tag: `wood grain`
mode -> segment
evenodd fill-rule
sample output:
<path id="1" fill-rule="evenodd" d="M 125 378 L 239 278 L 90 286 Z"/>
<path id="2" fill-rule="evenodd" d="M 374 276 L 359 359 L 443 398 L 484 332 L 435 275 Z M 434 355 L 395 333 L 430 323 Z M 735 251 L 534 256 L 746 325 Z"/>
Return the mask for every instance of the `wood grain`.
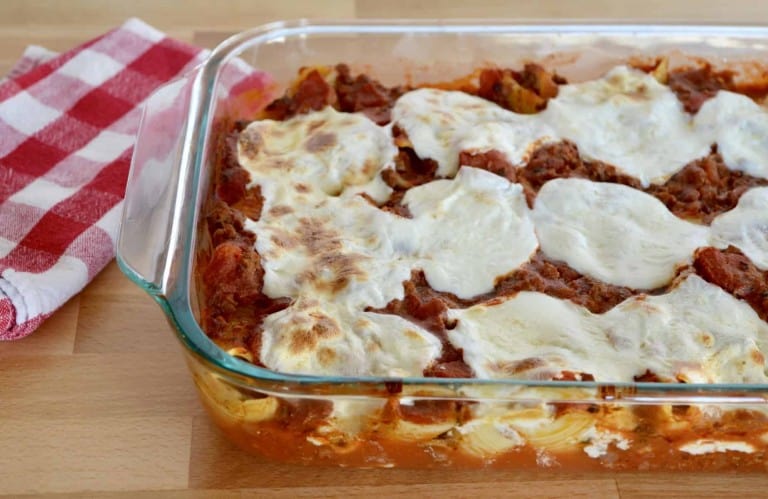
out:
<path id="1" fill-rule="evenodd" d="M 768 497 L 768 478 L 761 475 L 583 474 L 424 470 L 364 470 L 286 466 L 246 455 L 227 441 L 209 422 L 198 403 L 178 345 L 160 309 L 145 293 L 126 279 L 113 263 L 29 338 L 13 343 L 0 343 L 0 497 L 48 497 L 161 498 L 368 497 L 372 496 L 423 497 L 613 497 L 630 498 L 673 497 Z M 436 2 L 361 0 L 315 1 L 234 0 L 226 1 L 137 0 L 132 2 L 91 0 L 4 0 L 0 2 L 0 71 L 7 70 L 28 44 L 40 44 L 54 50 L 66 50 L 113 27 L 132 15 L 139 17 L 178 38 L 210 47 L 231 33 L 269 21 L 300 17 L 481 17 L 662 20 L 683 22 L 768 23 L 768 11 L 762 2 L 750 0 L 618 2 L 607 0 L 516 2 L 451 0 Z"/>

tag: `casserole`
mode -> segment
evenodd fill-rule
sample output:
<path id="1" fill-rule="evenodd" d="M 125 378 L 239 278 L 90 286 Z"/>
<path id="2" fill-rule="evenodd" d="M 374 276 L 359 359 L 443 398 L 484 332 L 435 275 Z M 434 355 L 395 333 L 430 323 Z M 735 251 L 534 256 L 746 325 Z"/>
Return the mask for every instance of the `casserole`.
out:
<path id="1" fill-rule="evenodd" d="M 632 58 L 668 56 L 674 65 L 698 56 L 736 71 L 737 77 L 759 82 L 763 68 L 754 62 L 766 54 L 764 30 L 753 28 L 721 28 L 638 26 L 549 26 L 383 23 L 276 24 L 239 35 L 222 44 L 196 73 L 164 88 L 149 102 L 131 169 L 117 258 L 124 271 L 157 299 L 178 332 L 203 403 L 223 430 L 241 447 L 286 461 L 364 466 L 479 466 L 596 469 L 765 470 L 768 433 L 764 384 L 736 384 L 620 382 L 407 377 L 319 376 L 284 374 L 257 367 L 218 348 L 200 328 L 201 300 L 194 259 L 212 243 L 199 227 L 209 195 L 221 133 L 235 120 L 248 119 L 282 93 L 299 67 L 345 62 L 392 85 L 402 82 L 445 81 L 458 78 L 489 62 L 505 67 L 519 67 L 531 60 L 543 63 L 574 82 L 598 76 L 607 69 Z M 244 63 L 266 72 L 255 74 L 259 89 L 229 97 L 234 76 Z M 370 53 L 380 54 L 373 63 Z"/>

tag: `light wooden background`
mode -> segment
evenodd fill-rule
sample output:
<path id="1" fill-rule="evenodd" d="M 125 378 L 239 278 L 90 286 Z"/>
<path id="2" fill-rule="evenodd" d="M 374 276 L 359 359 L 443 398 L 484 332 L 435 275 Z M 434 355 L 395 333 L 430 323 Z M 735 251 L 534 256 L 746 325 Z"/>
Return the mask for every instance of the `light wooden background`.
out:
<path id="1" fill-rule="evenodd" d="M 125 279 L 113 263 L 31 337 L 15 343 L 0 343 L 0 497 L 24 494 L 75 497 L 368 497 L 373 495 L 407 497 L 700 497 L 768 497 L 768 477 L 757 475 L 604 474 L 600 475 L 474 471 L 362 470 L 298 467 L 272 464 L 244 454 L 225 441 L 202 413 L 176 343 L 158 307 L 144 293 Z M 440 2 L 365 0 L 312 1 L 268 0 L 119 0 L 0 0 L 0 74 L 7 70 L 28 44 L 35 43 L 56 50 L 67 49 L 121 23 L 126 17 L 137 16 L 178 38 L 209 47 L 232 32 L 281 18 L 312 17 L 339 18 L 368 17 L 482 17 L 663 20 L 703 22 L 768 24 L 768 7 L 762 0 L 700 1 L 646 0 L 640 3 L 605 0 L 519 2 L 456 0 Z"/>

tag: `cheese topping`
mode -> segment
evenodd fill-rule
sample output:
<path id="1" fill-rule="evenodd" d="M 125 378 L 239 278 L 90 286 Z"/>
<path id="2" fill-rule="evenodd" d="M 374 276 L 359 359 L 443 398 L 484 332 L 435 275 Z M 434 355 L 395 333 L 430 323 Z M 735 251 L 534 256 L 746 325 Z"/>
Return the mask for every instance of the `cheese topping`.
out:
<path id="1" fill-rule="evenodd" d="M 717 143 L 719 152 L 730 169 L 741 171 L 756 177 L 768 178 L 768 113 L 765 108 L 759 105 L 747 96 L 726 91 L 720 91 L 716 96 L 704 103 L 695 118 L 699 133 L 710 137 L 713 143 Z"/>
<path id="2" fill-rule="evenodd" d="M 581 83 L 560 86 L 558 96 L 549 100 L 545 110 L 535 115 L 522 115 L 504 109 L 491 102 L 459 92 L 434 89 L 421 89 L 406 94 L 397 101 L 392 113 L 393 121 L 408 134 L 416 153 L 422 158 L 431 158 L 438 162 L 438 176 L 452 176 L 458 167 L 459 152 L 484 152 L 498 149 L 514 166 L 523 166 L 536 148 L 544 143 L 567 139 L 575 143 L 583 157 L 609 163 L 639 180 L 644 187 L 663 183 L 690 162 L 707 154 L 712 144 L 717 143 L 728 167 L 768 179 L 768 112 L 747 97 L 724 91 L 703 105 L 698 114 L 693 117 L 686 113 L 672 90 L 647 73 L 619 65 L 602 78 Z"/>
<path id="3" fill-rule="evenodd" d="M 289 189 L 300 197 L 307 197 L 309 184 L 314 194 L 338 195 L 351 186 L 356 193 L 361 191 L 360 187 L 372 182 L 377 186 L 380 170 L 393 166 L 397 150 L 391 139 L 390 127 L 380 127 L 361 115 L 337 112 L 330 106 L 322 110 L 298 116 L 286 121 L 261 120 L 251 123 L 242 133 L 238 142 L 238 156 L 240 164 L 259 179 L 267 208 L 278 194 L 268 189 L 281 187 Z M 377 187 L 372 192 L 385 199 L 391 191 Z"/>
<path id="4" fill-rule="evenodd" d="M 360 331 L 357 325 L 362 309 L 384 307 L 390 300 L 403 298 L 403 282 L 409 278 L 411 269 L 423 268 L 432 287 L 467 297 L 491 291 L 497 275 L 507 273 L 526 261 L 537 246 L 521 187 L 483 170 L 465 168 L 454 179 L 433 182 L 411 190 L 405 198 L 414 218 L 405 219 L 372 206 L 361 197 L 326 199 L 314 205 L 292 204 L 295 212 L 277 217 L 267 216 L 258 222 L 246 221 L 246 227 L 258 235 L 256 249 L 262 255 L 265 294 L 274 297 L 286 296 L 298 299 L 320 297 L 326 306 L 338 307 L 336 319 L 343 339 L 333 347 L 351 342 Z M 290 350 L 274 348 L 287 342 L 279 338 L 292 337 L 293 320 L 303 322 L 305 313 L 292 307 L 267 317 L 264 324 L 261 359 L 268 367 L 285 372 L 318 373 L 316 362 L 288 360 Z M 393 323 L 383 314 L 373 323 L 397 335 L 397 327 L 419 330 L 402 318 Z M 383 370 L 381 357 L 361 355 L 358 361 L 368 365 L 370 374 Z M 345 361 L 334 365 L 340 375 L 353 368 Z M 400 341 L 387 344 L 397 351 L 409 348 Z M 432 361 L 441 353 L 439 347 L 428 358 Z M 390 321 L 385 328 L 381 321 Z M 328 366 L 322 372 L 330 373 Z"/>
<path id="5" fill-rule="evenodd" d="M 678 265 L 690 262 L 694 249 L 707 244 L 708 228 L 684 221 L 676 217 L 656 198 L 639 190 L 618 184 L 599 183 L 581 179 L 554 179 L 545 184 L 536 197 L 533 213 L 536 230 L 543 251 L 551 259 L 564 261 L 578 271 L 612 284 L 641 289 L 651 289 L 665 285 L 670 282 Z"/>
<path id="6" fill-rule="evenodd" d="M 484 99 L 461 92 L 425 88 L 406 93 L 396 103 L 392 111 L 392 120 L 407 133 L 415 152 L 422 158 L 430 158 L 438 162 L 437 176 L 452 177 L 459 167 L 459 153 L 463 151 L 484 152 L 495 149 L 502 152 L 513 165 L 524 164 L 536 148 L 543 143 L 557 140 L 556 132 L 540 119 L 540 115 L 523 115 L 508 111 Z"/>
<path id="7" fill-rule="evenodd" d="M 679 266 L 690 263 L 696 247 L 738 245 L 760 268 L 768 268 L 768 188 L 755 188 L 744 194 L 736 208 L 714 219 L 710 228 L 678 219 L 655 197 L 627 186 L 572 178 L 551 180 L 540 189 L 532 211 L 527 206 L 522 187 L 488 171 L 459 165 L 459 152 L 501 151 L 512 164 L 523 165 L 540 144 L 565 138 L 576 142 L 585 157 L 611 162 L 646 185 L 666 180 L 691 160 L 706 154 L 712 142 L 718 140 L 740 170 L 766 177 L 763 128 L 766 111 L 722 91 L 694 117 L 687 116 L 671 90 L 645 73 L 619 66 L 600 80 L 563 86 L 542 114 L 520 115 L 468 94 L 421 88 L 403 95 L 392 110 L 393 122 L 407 133 L 417 155 L 437 160 L 440 179 L 409 189 L 402 200 L 409 218 L 381 209 L 369 201 L 384 202 L 392 192 L 379 174 L 395 165 L 396 152 L 391 126 L 379 127 L 361 114 L 340 113 L 329 107 L 284 121 L 265 120 L 252 123 L 240 134 L 237 156 L 265 197 L 260 220 L 247 220 L 244 227 L 257 235 L 256 246 L 264 271 L 263 292 L 271 298 L 292 297 L 292 306 L 264 318 L 260 358 L 267 367 L 281 372 L 336 375 L 415 376 L 441 355 L 441 343 L 435 336 L 402 317 L 369 312 L 404 296 L 403 284 L 414 270 L 422 270 L 431 288 L 467 299 L 492 291 L 498 279 L 523 265 L 539 247 L 548 258 L 563 261 L 579 272 L 611 284 L 649 290 L 670 284 Z M 692 274 L 664 296 L 635 296 L 599 316 L 571 302 L 529 291 L 448 314 L 459 322 L 448 334 L 479 378 L 517 377 L 551 379 L 566 371 L 592 374 L 597 380 L 629 381 L 649 369 L 664 379 L 694 382 L 764 382 L 762 349 L 767 346 L 768 328 L 748 305 Z M 746 110 L 746 124 L 728 128 L 724 121 L 733 110 Z"/>
<path id="8" fill-rule="evenodd" d="M 622 171 L 639 179 L 645 187 L 653 183 L 662 183 L 692 160 L 707 154 L 711 142 L 709 138 L 695 133 L 689 116 L 684 111 L 682 105 L 668 86 L 661 84 L 649 74 L 620 65 L 599 79 L 560 87 L 557 98 L 550 100 L 542 118 L 556 127 L 560 136 L 576 143 L 583 157 L 603 161 L 619 167 Z"/>
<path id="9" fill-rule="evenodd" d="M 263 336 L 262 361 L 269 367 L 281 372 L 320 375 L 365 376 L 420 376 L 423 370 L 441 353 L 441 343 L 434 335 L 398 316 L 356 311 L 328 302 L 300 299 L 286 309 L 270 315 L 265 319 Z"/>
<path id="10" fill-rule="evenodd" d="M 408 190 L 404 200 L 414 217 L 412 222 L 403 219 L 394 229 L 393 238 L 397 238 L 399 249 L 416 257 L 413 267 L 423 269 L 430 285 L 435 289 L 452 293 L 462 298 L 470 298 L 492 290 L 497 277 L 510 272 L 527 261 L 536 249 L 538 245 L 521 186 L 483 170 L 472 168 L 462 168 L 454 180 L 439 180 Z"/>
<path id="11" fill-rule="evenodd" d="M 396 258 L 394 242 L 390 236 L 392 223 L 396 221 L 396 217 L 371 205 L 362 197 L 355 196 L 347 198 L 329 197 L 318 202 L 299 203 L 280 197 L 275 200 L 276 204 L 293 207 L 291 213 L 280 216 L 265 215 L 258 222 L 246 221 L 245 227 L 257 234 L 256 248 L 262 258 L 262 265 L 265 270 L 263 292 L 268 296 L 297 298 L 303 296 L 321 297 L 325 300 L 341 302 L 361 310 L 367 306 L 379 308 L 394 298 L 402 298 L 402 282 L 410 277 L 410 268 Z M 283 194 L 291 190 L 273 188 Z"/>
<path id="12" fill-rule="evenodd" d="M 741 249 L 748 258 L 759 268 L 763 270 L 768 270 L 768 187 L 757 187 L 745 192 L 734 209 L 721 215 L 713 220 L 711 227 L 714 237 L 718 245 L 723 246 L 731 244 Z"/>
<path id="13" fill-rule="evenodd" d="M 538 193 L 532 215 L 542 251 L 551 259 L 564 261 L 579 272 L 612 284 L 639 289 L 653 289 L 667 285 L 673 278 L 678 267 L 690 263 L 695 249 L 704 246 L 726 247 L 730 244 L 740 248 L 759 268 L 768 269 L 768 188 L 752 188 L 744 194 L 736 208 L 715 218 L 710 227 L 690 223 L 676 217 L 656 198 L 644 192 L 621 184 L 601 183 L 575 178 L 548 181 Z"/>
<path id="14" fill-rule="evenodd" d="M 433 288 L 467 298 L 492 291 L 497 276 L 509 273 L 529 259 L 538 246 L 521 186 L 489 172 L 472 168 L 463 168 L 454 179 L 436 181 L 410 189 L 403 200 L 413 218 L 406 218 L 381 210 L 356 193 L 377 192 L 375 175 L 392 164 L 389 147 L 378 147 L 380 133 L 390 133 L 384 128 L 354 122 L 368 119 L 355 115 L 353 120 L 341 120 L 340 113 L 323 111 L 322 118 L 312 113 L 284 122 L 260 121 L 248 127 L 241 136 L 239 150 L 240 163 L 251 172 L 266 199 L 259 221 L 246 220 L 245 227 L 258 235 L 256 245 L 265 272 L 263 292 L 270 297 L 291 297 L 300 302 L 310 298 L 323 302 L 313 314 L 327 308 L 337 310 L 331 319 L 341 337 L 308 343 L 300 356 L 292 347 L 296 337 L 304 338 L 313 326 L 307 311 L 294 305 L 265 318 L 261 357 L 266 366 L 283 372 L 406 375 L 417 374 L 440 354 L 439 341 L 436 348 L 409 347 L 397 340 L 382 346 L 383 355 L 362 355 L 360 335 L 376 338 L 379 331 L 405 332 L 422 331 L 406 321 L 363 312 L 367 307 L 381 308 L 394 299 L 403 298 L 403 283 L 414 269 L 422 269 Z M 354 129 L 373 127 L 365 146 L 358 150 L 352 145 L 334 149 L 290 149 L 291 144 L 307 144 L 311 139 L 301 139 L 302 134 L 314 136 L 342 121 Z M 402 348 L 422 352 L 399 372 L 386 359 L 401 357 Z M 323 174 L 337 163 L 336 153 L 345 157 L 338 160 L 347 174 Z M 371 323 L 365 329 L 359 326 L 362 316 Z M 334 353 L 333 362 L 329 353 L 319 357 L 321 350 Z M 352 363 L 353 351 L 361 357 Z M 324 124 L 309 126 L 322 120 Z"/>
<path id="15" fill-rule="evenodd" d="M 604 314 L 592 314 L 583 307 L 536 292 L 522 292 L 499 303 L 477 305 L 464 310 L 450 310 L 450 317 L 458 320 L 456 328 L 448 332 L 450 341 L 464 352 L 464 358 L 479 378 L 504 378 L 551 379 L 566 371 L 592 374 L 597 381 L 629 382 L 649 370 L 665 380 L 681 380 L 697 383 L 719 383 L 730 382 L 763 383 L 768 381 L 761 351 L 768 347 L 768 327 L 748 305 L 695 275 L 689 275 L 672 292 L 657 296 L 640 295 L 629 299 Z"/>
<path id="16" fill-rule="evenodd" d="M 412 269 L 423 269 L 431 285 L 436 289 L 469 298 L 492 290 L 497 276 L 509 273 L 527 260 L 538 246 L 521 186 L 483 170 L 464 167 L 453 180 L 440 180 L 411 189 L 403 199 L 414 218 L 408 219 L 381 210 L 359 197 L 328 197 L 316 202 L 295 202 L 290 188 L 272 186 L 267 189 L 275 194 L 272 205 L 293 207 L 287 215 L 270 209 L 258 222 L 246 221 L 246 228 L 259 235 L 256 245 L 265 271 L 264 292 L 271 297 L 313 295 L 321 294 L 354 307 L 384 307 L 390 300 L 403 297 L 402 282 L 408 279 Z"/>

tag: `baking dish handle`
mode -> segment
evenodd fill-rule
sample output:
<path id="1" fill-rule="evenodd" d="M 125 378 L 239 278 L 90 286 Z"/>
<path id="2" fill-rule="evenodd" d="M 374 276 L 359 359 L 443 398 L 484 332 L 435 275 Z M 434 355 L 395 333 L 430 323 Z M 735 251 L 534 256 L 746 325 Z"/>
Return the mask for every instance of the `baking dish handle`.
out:
<path id="1" fill-rule="evenodd" d="M 196 134 L 191 133 L 197 110 L 191 108 L 201 70 L 200 66 L 186 75 L 159 88 L 145 103 L 133 155 L 125 193 L 122 221 L 117 246 L 117 261 L 124 273 L 150 293 L 157 296 L 167 294 L 174 260 L 178 253 L 180 237 L 180 224 L 184 217 L 180 210 L 190 209 L 191 203 L 181 203 L 190 184 L 195 147 L 190 147 Z"/>

